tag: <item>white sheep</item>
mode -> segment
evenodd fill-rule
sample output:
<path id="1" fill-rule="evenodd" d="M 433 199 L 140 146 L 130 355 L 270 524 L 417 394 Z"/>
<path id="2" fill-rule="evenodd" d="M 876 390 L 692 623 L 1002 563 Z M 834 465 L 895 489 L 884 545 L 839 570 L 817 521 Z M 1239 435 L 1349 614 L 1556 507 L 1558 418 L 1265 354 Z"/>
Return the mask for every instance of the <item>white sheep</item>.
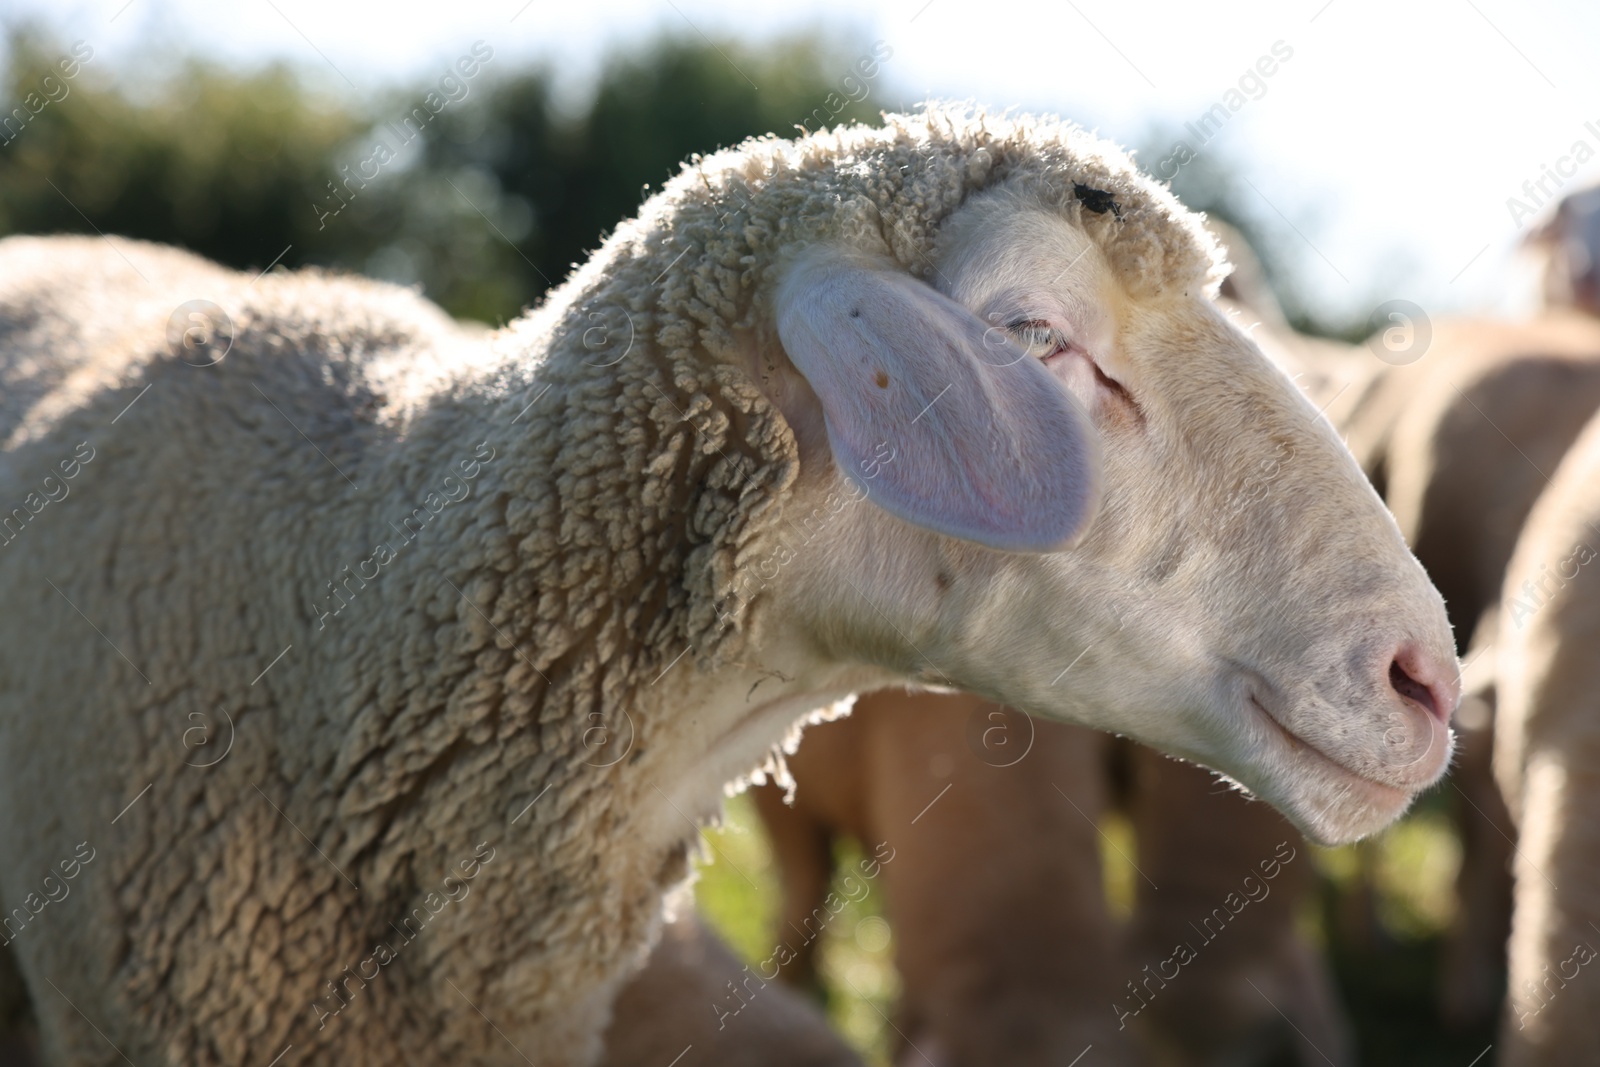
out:
<path id="1" fill-rule="evenodd" d="M 800 718 L 844 694 L 912 681 L 954 685 L 1031 713 L 1117 730 L 1232 774 L 1321 841 L 1347 841 L 1385 826 L 1446 766 L 1456 666 L 1442 604 L 1349 454 L 1301 395 L 1210 303 L 1220 264 L 1198 222 L 1112 148 L 1067 124 L 935 110 L 787 141 L 766 138 L 697 162 L 673 180 L 538 309 L 479 345 L 411 292 L 317 273 L 249 278 L 168 250 L 117 241 L 12 239 L 0 244 L 1 495 L 31 513 L 0 559 L 9 633 L 0 646 L 3 902 L 31 909 L 37 883 L 84 842 L 97 852 L 71 891 L 9 938 L 31 992 L 48 1058 L 60 1063 L 439 1062 L 586 1064 L 596 1059 L 614 995 L 657 936 L 663 895 L 687 877 L 697 824 L 717 813 L 724 784 L 754 770 Z M 34 514 L 34 485 L 83 442 L 95 450 L 66 499 Z"/>
<path id="2" fill-rule="evenodd" d="M 1506 1013 L 1501 1030 L 1501 1063 L 1516 1067 L 1566 1067 L 1595 1062 L 1596 1018 L 1600 1008 L 1600 928 L 1600 836 L 1596 810 L 1600 786 L 1595 767 L 1600 751 L 1600 718 L 1595 712 L 1600 617 L 1595 608 L 1600 579 L 1600 417 L 1585 428 L 1533 508 L 1506 573 L 1498 635 L 1498 693 L 1494 769 L 1519 831 L 1514 864 L 1515 885 Z"/>

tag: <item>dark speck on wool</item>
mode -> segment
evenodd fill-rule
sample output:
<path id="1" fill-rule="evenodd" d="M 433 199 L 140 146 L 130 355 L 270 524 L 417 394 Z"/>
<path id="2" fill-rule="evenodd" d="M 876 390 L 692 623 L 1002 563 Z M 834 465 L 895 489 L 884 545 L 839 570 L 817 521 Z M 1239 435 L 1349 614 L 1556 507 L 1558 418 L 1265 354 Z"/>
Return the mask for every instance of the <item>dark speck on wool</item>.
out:
<path id="1" fill-rule="evenodd" d="M 1074 182 L 1074 191 L 1076 198 L 1089 210 L 1097 214 L 1103 214 L 1110 211 L 1119 221 L 1122 217 L 1121 207 L 1115 201 L 1111 193 L 1091 187 L 1082 183 Z"/>

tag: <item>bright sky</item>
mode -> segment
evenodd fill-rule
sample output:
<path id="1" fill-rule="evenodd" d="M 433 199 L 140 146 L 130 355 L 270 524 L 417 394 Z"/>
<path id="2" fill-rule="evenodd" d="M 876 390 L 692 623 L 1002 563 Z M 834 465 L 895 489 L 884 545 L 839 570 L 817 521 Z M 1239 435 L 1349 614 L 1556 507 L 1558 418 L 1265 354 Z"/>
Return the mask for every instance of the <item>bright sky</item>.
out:
<path id="1" fill-rule="evenodd" d="M 660 31 L 762 39 L 790 29 L 823 28 L 885 41 L 893 49 L 874 97 L 894 104 L 930 95 L 1057 112 L 1124 143 L 1143 142 L 1154 124 L 1195 121 L 1281 40 L 1292 52 L 1204 150 L 1226 153 L 1269 205 L 1298 228 L 1305 274 L 1330 318 L 1363 314 L 1380 300 L 1400 296 L 1433 311 L 1515 307 L 1520 293 L 1512 251 L 1521 232 L 1506 201 L 1543 176 L 1549 192 L 1600 177 L 1600 4 L 1578 0 L 1241 0 L 1226 4 L 1116 0 L 804 0 L 769 0 L 759 5 L 723 0 L 485 0 L 457 4 L 410 0 L 374 4 L 300 0 L 3 0 L 4 18 L 33 14 L 72 38 L 85 38 L 109 67 L 136 60 L 141 42 L 173 39 L 219 58 L 249 63 L 282 56 L 320 67 L 335 88 L 369 90 L 442 67 L 481 37 L 504 59 L 539 58 L 551 61 L 577 97 L 608 50 Z M 1573 178 L 1559 175 L 1580 141 L 1592 156 Z"/>

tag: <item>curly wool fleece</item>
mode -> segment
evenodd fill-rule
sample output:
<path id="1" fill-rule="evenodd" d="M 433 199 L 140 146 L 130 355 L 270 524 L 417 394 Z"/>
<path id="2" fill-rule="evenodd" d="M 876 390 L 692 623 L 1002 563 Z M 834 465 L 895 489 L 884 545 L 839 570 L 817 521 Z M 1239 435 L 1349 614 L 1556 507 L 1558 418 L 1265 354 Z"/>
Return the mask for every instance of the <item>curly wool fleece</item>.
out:
<path id="1" fill-rule="evenodd" d="M 99 450 L 67 509 L 0 557 L 9 633 L 0 646 L 5 871 L 42 869 L 68 843 L 90 835 L 107 857 L 46 930 L 15 945 L 50 1057 L 63 1064 L 112 1062 L 106 1039 L 139 1064 L 264 1063 L 289 1044 L 294 1062 L 519 1062 L 502 1033 L 543 1064 L 583 1064 L 596 1055 L 614 993 L 657 934 L 665 891 L 687 878 L 694 817 L 660 813 L 694 750 L 693 707 L 661 706 L 652 683 L 671 668 L 699 679 L 738 659 L 761 624 L 761 593 L 740 601 L 741 572 L 777 531 L 799 463 L 794 435 L 737 353 L 753 337 L 770 368 L 780 358 L 770 297 L 787 255 L 816 241 L 847 241 L 926 277 L 943 220 L 973 192 L 1002 184 L 1029 191 L 1093 236 L 1130 292 L 1216 285 L 1221 259 L 1199 222 L 1111 147 L 1066 124 L 934 109 L 789 141 L 763 138 L 691 163 L 538 309 L 482 344 L 408 290 L 309 271 L 250 279 L 171 250 L 119 241 L 9 239 L 0 246 L 0 500 L 10 499 L 81 440 Z M 473 893 L 375 978 L 352 970 L 473 846 L 500 850 Z M 466 456 L 490 453 L 466 496 L 417 531 L 414 544 L 370 580 L 339 565 L 370 556 Z M 166 341 L 171 309 L 198 297 L 216 302 L 235 322 L 233 349 L 213 367 L 186 366 Z M 235 734 L 226 757 L 206 768 L 178 739 L 200 716 L 224 739 L 222 711 Z M 673 819 L 668 846 L 641 846 L 646 819 Z M 328 592 L 341 590 L 338 624 L 318 627 Z M 722 782 L 697 783 L 706 811 Z"/>

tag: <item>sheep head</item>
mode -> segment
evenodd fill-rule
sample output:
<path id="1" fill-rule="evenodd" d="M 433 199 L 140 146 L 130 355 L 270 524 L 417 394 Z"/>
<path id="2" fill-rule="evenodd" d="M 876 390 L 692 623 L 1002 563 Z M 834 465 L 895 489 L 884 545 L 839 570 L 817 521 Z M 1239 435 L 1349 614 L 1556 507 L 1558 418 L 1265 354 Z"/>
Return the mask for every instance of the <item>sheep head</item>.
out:
<path id="1" fill-rule="evenodd" d="M 837 661 L 873 664 L 924 684 L 965 689 L 1034 714 L 1112 730 L 1220 770 L 1278 807 L 1315 840 L 1343 843 L 1384 827 L 1445 770 L 1453 744 L 1448 721 L 1460 695 L 1454 647 L 1442 602 L 1338 435 L 1294 385 L 1210 300 L 1215 277 L 1183 283 L 1130 273 L 1101 235 L 1110 227 L 1137 224 L 1069 183 L 1059 196 L 1019 177 L 975 193 L 939 223 L 918 279 L 869 228 L 809 243 L 785 264 L 770 292 L 771 329 L 756 358 L 766 361 L 767 390 L 795 433 L 802 462 L 785 512 L 830 514 L 776 584 L 774 609 L 792 619 L 804 643 Z"/>

